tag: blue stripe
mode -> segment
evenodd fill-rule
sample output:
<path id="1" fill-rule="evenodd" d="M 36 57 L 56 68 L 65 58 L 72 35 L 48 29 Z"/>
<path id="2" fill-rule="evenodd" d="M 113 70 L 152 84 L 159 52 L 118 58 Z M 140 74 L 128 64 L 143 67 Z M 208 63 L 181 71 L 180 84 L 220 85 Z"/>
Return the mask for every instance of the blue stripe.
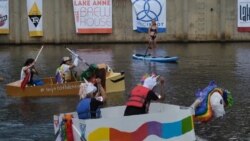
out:
<path id="1" fill-rule="evenodd" d="M 175 136 L 179 136 L 182 135 L 182 125 L 181 121 L 179 121 L 177 122 L 169 123 L 165 123 L 161 126 L 163 126 L 162 129 L 162 138 L 166 138 L 164 139 L 170 138 Z"/>
<path id="2" fill-rule="evenodd" d="M 136 31 L 142 33 L 147 33 L 148 32 L 148 28 L 142 27 L 137 27 Z M 158 33 L 166 32 L 167 31 L 166 28 L 158 28 Z"/>

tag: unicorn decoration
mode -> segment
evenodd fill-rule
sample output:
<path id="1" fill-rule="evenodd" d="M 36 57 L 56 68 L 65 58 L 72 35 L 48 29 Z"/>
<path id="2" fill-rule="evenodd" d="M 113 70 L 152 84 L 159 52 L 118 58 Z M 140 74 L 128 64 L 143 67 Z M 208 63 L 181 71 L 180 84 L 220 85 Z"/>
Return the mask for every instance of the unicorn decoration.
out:
<path id="1" fill-rule="evenodd" d="M 207 87 L 202 90 L 198 90 L 195 95 L 196 96 L 196 100 L 195 101 L 191 106 L 194 110 L 194 119 L 197 121 L 203 122 L 207 122 L 211 120 L 213 117 L 216 118 L 223 117 L 225 114 L 225 107 L 231 107 L 233 103 L 233 100 L 231 94 L 228 90 L 221 88 L 220 88 L 216 85 L 214 81 L 211 81 Z"/>

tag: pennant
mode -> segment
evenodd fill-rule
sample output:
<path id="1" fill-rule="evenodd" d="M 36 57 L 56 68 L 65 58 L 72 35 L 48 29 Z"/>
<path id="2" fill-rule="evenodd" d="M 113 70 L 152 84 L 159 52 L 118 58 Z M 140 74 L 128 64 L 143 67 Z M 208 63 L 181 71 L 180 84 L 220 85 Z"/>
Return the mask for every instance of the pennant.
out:
<path id="1" fill-rule="evenodd" d="M 27 0 L 27 9 L 28 15 L 29 19 L 28 17 L 29 31 L 29 35 L 32 37 L 39 36 L 43 36 L 42 19 L 42 0 Z"/>

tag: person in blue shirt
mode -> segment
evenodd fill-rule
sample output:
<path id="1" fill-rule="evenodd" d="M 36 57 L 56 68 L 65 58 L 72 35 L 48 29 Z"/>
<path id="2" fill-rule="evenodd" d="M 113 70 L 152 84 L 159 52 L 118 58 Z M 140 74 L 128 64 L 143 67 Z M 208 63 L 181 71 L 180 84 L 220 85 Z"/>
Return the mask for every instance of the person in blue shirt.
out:
<path id="1" fill-rule="evenodd" d="M 79 92 L 80 100 L 80 101 L 77 106 L 77 111 L 79 119 L 85 119 L 96 118 L 100 118 L 101 116 L 100 107 L 103 106 L 106 99 L 106 93 L 102 85 L 101 84 L 101 79 L 99 78 L 96 79 L 96 85 L 98 86 L 93 85 L 92 83 L 85 80 L 85 83 L 81 83 Z"/>

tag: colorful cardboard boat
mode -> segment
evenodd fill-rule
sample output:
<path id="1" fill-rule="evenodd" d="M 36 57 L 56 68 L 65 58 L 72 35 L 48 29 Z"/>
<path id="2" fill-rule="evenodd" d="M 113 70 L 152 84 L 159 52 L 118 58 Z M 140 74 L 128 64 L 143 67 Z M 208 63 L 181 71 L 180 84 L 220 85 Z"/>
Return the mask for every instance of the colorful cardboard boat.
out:
<path id="1" fill-rule="evenodd" d="M 196 140 L 194 129 L 193 117 L 192 113 L 192 109 L 188 107 L 182 107 L 177 105 L 173 105 L 160 103 L 151 103 L 148 115 L 147 114 L 128 116 L 123 116 L 125 108 L 125 106 L 121 106 L 102 108 L 101 111 L 102 117 L 98 119 L 92 119 L 84 120 L 78 119 L 77 113 L 73 112 L 71 121 L 67 123 L 72 123 L 71 126 L 65 126 L 64 114 L 54 115 L 54 126 L 56 137 L 56 141 L 64 140 L 66 138 L 70 138 L 76 141 L 143 141 L 157 141 L 161 140 L 172 141 L 192 141 Z"/>
<path id="2" fill-rule="evenodd" d="M 150 55 L 134 54 L 132 55 L 133 59 L 135 59 L 149 61 L 155 62 L 166 63 L 176 63 L 179 58 L 180 57 L 175 56 L 171 57 L 170 56 L 160 57 L 154 57 Z"/>

